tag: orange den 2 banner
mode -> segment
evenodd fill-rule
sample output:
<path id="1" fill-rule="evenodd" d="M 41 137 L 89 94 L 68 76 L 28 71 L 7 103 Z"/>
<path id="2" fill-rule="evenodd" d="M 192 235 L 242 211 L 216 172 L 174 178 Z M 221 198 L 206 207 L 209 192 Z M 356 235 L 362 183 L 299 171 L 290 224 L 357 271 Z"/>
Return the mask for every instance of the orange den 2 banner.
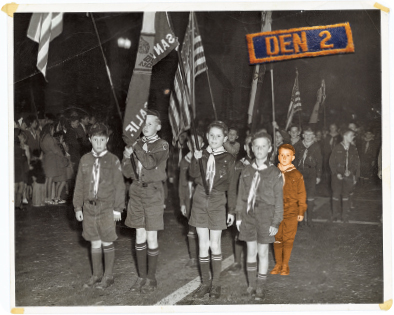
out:
<path id="1" fill-rule="evenodd" d="M 247 43 L 248 47 L 250 64 L 265 63 L 298 58 L 320 56 L 344 53 L 350 53 L 355 51 L 354 47 L 351 29 L 349 23 L 342 23 L 333 25 L 297 28 L 285 30 L 280 30 L 250 34 L 246 35 Z"/>

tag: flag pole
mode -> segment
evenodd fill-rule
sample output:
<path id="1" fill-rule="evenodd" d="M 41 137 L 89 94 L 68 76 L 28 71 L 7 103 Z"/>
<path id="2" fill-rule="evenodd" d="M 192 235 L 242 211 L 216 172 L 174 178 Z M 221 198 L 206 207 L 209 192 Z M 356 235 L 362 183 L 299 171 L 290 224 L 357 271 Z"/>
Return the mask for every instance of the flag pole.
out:
<path id="1" fill-rule="evenodd" d="M 92 21 L 96 34 L 99 44 L 99 45 L 103 58 L 106 68 L 107 74 L 110 84 L 113 95 L 116 105 L 119 117 L 121 120 L 122 122 L 123 118 L 120 109 L 118 101 L 116 95 L 114 87 L 111 76 L 110 70 L 108 66 L 107 60 L 104 53 L 102 46 L 102 45 L 98 31 L 93 15 L 92 11 L 90 14 Z"/>
<path id="2" fill-rule="evenodd" d="M 271 74 L 271 83 L 272 101 L 272 117 L 274 123 L 275 121 L 275 106 L 274 89 L 273 72 L 272 66 L 270 70 Z M 274 150 L 274 154 L 276 154 L 276 133 L 275 128 L 273 123 L 273 136 Z"/>
<path id="3" fill-rule="evenodd" d="M 194 122 L 194 116 L 192 107 L 191 102 L 191 96 L 188 87 L 186 79 L 186 74 L 181 56 L 180 49 L 176 49 L 178 57 L 178 64 L 180 69 L 182 82 L 184 86 L 187 100 L 188 109 L 191 117 L 190 122 L 191 131 L 193 135 L 195 141 L 195 145 L 197 150 L 201 150 L 199 142 L 197 133 Z M 202 163 L 202 159 L 198 159 L 200 172 L 202 178 L 202 182 L 206 193 L 208 196 L 209 192 L 208 186 L 206 180 L 204 168 Z M 193 86 L 194 76 L 194 67 L 192 67 L 191 87 Z M 169 24 L 173 30 L 172 21 L 168 13 L 167 13 Z M 194 45 L 192 45 L 192 55 L 192 59 L 194 59 Z M 192 44 L 194 43 L 193 37 L 194 33 L 189 34 L 192 38 Z M 191 13 L 189 17 L 190 20 Z M 193 64 L 194 66 L 194 61 Z"/>
<path id="4" fill-rule="evenodd" d="M 102 45 L 96 24 L 94 18 L 92 11 L 90 14 L 92 21 L 96 34 L 99 44 L 100 49 L 103 57 L 107 72 L 108 77 L 113 95 L 116 105 L 119 117 L 122 123 L 123 119 L 118 102 L 116 95 L 111 76 L 110 70 L 103 50 Z M 134 160 L 133 155 L 131 155 L 130 158 L 131 163 L 133 171 L 134 174 L 136 179 L 139 180 L 139 176 L 138 176 L 136 164 Z"/>
<path id="5" fill-rule="evenodd" d="M 206 64 L 206 72 L 208 83 L 211 99 L 213 109 L 215 118 L 215 120 L 218 120 L 217 115 L 216 107 L 215 104 L 212 91 L 210 80 L 208 72 L 208 67 Z M 195 26 L 197 30 L 198 34 L 202 35 L 201 34 L 199 30 L 197 19 L 197 18 L 194 12 L 193 11 L 193 15 L 195 22 Z M 194 41 L 193 43 L 193 48 L 194 46 Z"/>

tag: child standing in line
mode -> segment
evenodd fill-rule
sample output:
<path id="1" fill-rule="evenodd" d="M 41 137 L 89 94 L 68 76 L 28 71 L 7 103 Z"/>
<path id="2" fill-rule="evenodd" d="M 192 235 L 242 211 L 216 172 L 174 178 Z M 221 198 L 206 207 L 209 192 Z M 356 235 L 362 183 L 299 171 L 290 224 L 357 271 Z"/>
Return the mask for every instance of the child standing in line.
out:
<path id="1" fill-rule="evenodd" d="M 197 186 L 194 193 L 190 220 L 189 224 L 196 227 L 199 240 L 199 259 L 202 282 L 198 289 L 192 294 L 193 298 L 202 298 L 209 293 L 210 297 L 215 299 L 219 298 L 221 293 L 220 278 L 222 264 L 221 241 L 222 230 L 227 228 L 226 222 L 230 227 L 234 220 L 235 197 L 236 195 L 236 181 L 234 177 L 235 167 L 235 161 L 233 156 L 224 149 L 223 144 L 227 141 L 228 131 L 227 125 L 220 121 L 215 121 L 208 126 L 207 138 L 209 146 L 204 150 L 195 151 L 192 160 L 190 168 L 190 175 L 195 178 Z M 206 172 L 205 176 L 208 187 L 208 195 L 204 188 L 198 161 L 202 158 L 202 163 Z M 211 250 L 212 266 L 212 283 L 209 274 L 210 268 L 210 262 L 209 249 Z M 228 213 L 226 221 L 226 202 L 227 204 L 226 191 L 228 198 Z"/>
<path id="2" fill-rule="evenodd" d="M 40 153 L 39 150 L 33 150 L 31 160 L 31 165 L 32 169 L 29 172 L 29 177 L 31 177 L 33 182 L 32 186 L 33 190 L 32 197 L 32 206 L 36 207 L 41 206 L 45 206 L 45 198 L 46 194 L 45 185 L 45 179 L 46 181 L 45 175 L 40 157 Z"/>
<path id="3" fill-rule="evenodd" d="M 97 123 L 90 130 L 90 137 L 89 139 L 92 144 L 92 151 L 86 154 L 81 158 L 76 179 L 73 201 L 76 219 L 83 222 L 83 236 L 86 240 L 91 242 L 91 254 L 93 269 L 93 274 L 83 288 L 90 288 L 98 283 L 97 288 L 102 289 L 106 289 L 114 283 L 113 271 L 115 256 L 115 250 L 113 242 L 117 239 L 115 221 L 121 221 L 121 213 L 124 209 L 125 193 L 125 188 L 120 161 L 116 156 L 107 151 L 108 133 L 107 127 L 103 124 Z M 103 277 L 102 252 L 104 252 L 105 273 Z"/>
<path id="4" fill-rule="evenodd" d="M 169 156 L 169 146 L 167 142 L 159 137 L 157 133 L 161 128 L 161 122 L 157 111 L 148 110 L 145 124 L 142 130 L 144 136 L 130 147 L 125 147 L 123 162 L 123 173 L 125 177 L 134 179 L 129 190 L 129 200 L 125 225 L 136 229 L 136 242 L 135 246 L 137 259 L 137 264 L 139 276 L 131 288 L 131 292 L 135 293 L 139 292 L 144 294 L 153 292 L 157 287 L 156 272 L 159 252 L 158 235 L 158 231 L 164 229 L 164 219 L 163 221 L 164 210 L 163 206 L 165 197 L 163 183 L 167 179 L 166 168 L 167 160 Z M 138 178 L 135 178 L 130 159 L 131 153 L 137 165 Z M 147 259 L 148 261 L 148 273 L 147 270 Z"/>
<path id="5" fill-rule="evenodd" d="M 189 175 L 189 170 L 192 157 L 194 152 L 195 144 L 193 136 L 188 136 L 187 142 L 187 146 L 190 150 L 182 159 L 180 163 L 179 186 L 178 191 L 182 215 L 189 219 L 190 217 L 191 205 L 192 197 L 194 190 L 195 186 L 192 179 Z M 197 256 L 197 232 L 196 227 L 189 225 L 188 228 L 188 232 L 187 236 L 189 249 L 190 259 L 187 264 L 186 267 L 196 268 L 198 267 Z M 202 136 L 198 135 L 199 145 L 200 149 L 204 145 Z"/>
<path id="6" fill-rule="evenodd" d="M 294 125 L 292 125 L 289 130 L 290 140 L 290 142 L 293 146 L 301 140 L 300 133 L 301 135 L 301 130 L 298 126 Z"/>
<path id="7" fill-rule="evenodd" d="M 336 220 L 341 217 L 344 223 L 348 223 L 349 201 L 349 195 L 352 191 L 360 176 L 360 161 L 358 152 L 356 146 L 352 145 L 355 135 L 354 131 L 349 129 L 344 131 L 343 136 L 343 141 L 334 147 L 330 157 L 329 163 L 331 171 L 332 201 L 332 215 L 330 219 L 331 221 Z M 342 208 L 341 203 L 340 196 L 342 196 Z"/>
<path id="8" fill-rule="evenodd" d="M 247 273 L 248 283 L 247 294 L 258 299 L 263 299 L 265 295 L 265 285 L 267 277 L 268 265 L 268 256 L 269 244 L 275 241 L 274 237 L 278 231 L 279 225 L 283 218 L 283 179 L 281 173 L 278 168 L 271 163 L 268 158 L 268 153 L 272 150 L 270 134 L 259 132 L 252 136 L 252 150 L 255 156 L 255 160 L 242 171 L 239 183 L 236 211 L 237 219 L 236 223 L 237 227 L 240 232 L 239 239 L 247 242 Z M 257 254 L 259 258 L 258 278 L 256 282 L 257 264 Z"/>
<path id="9" fill-rule="evenodd" d="M 298 222 L 302 221 L 307 208 L 306 199 L 306 191 L 303 176 L 295 167 L 292 162 L 295 158 L 295 154 L 296 152 L 293 146 L 289 144 L 284 144 L 279 147 L 279 162 L 278 167 L 282 174 L 284 179 L 283 194 L 284 206 L 283 215 L 283 219 L 279 226 L 278 232 L 275 236 L 274 248 L 276 264 L 274 268 L 270 273 L 274 274 L 289 275 L 290 271 L 288 267 L 294 240 L 297 230 Z"/>
<path id="10" fill-rule="evenodd" d="M 228 141 L 226 141 L 223 145 L 226 151 L 233 155 L 236 160 L 238 154 L 240 150 L 240 143 L 236 141 L 238 138 L 238 131 L 234 128 L 229 128 L 228 137 Z"/>
<path id="11" fill-rule="evenodd" d="M 241 255 L 245 247 L 245 243 L 239 240 L 239 232 L 235 225 L 234 250 L 234 263 L 230 266 L 228 270 L 230 275 L 238 275 L 241 271 L 242 268 Z M 235 163 L 235 177 L 238 183 L 242 171 L 247 165 L 251 165 L 253 161 L 253 154 L 250 146 L 252 137 L 249 134 L 245 139 L 244 149 L 247 155 Z"/>

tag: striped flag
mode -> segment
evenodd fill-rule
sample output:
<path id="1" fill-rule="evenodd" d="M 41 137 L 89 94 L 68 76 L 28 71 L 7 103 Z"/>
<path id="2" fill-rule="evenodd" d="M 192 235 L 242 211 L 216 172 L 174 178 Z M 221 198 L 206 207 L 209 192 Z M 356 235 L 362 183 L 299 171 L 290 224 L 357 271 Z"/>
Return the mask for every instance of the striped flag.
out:
<path id="1" fill-rule="evenodd" d="M 37 62 L 37 67 L 43 74 L 45 78 L 46 75 L 47 65 L 48 61 L 49 45 L 50 42 L 62 33 L 63 29 L 63 13 L 55 13 L 52 12 L 48 13 L 33 13 L 30 22 L 27 33 L 27 37 L 36 42 L 39 43 Z"/>
<path id="2" fill-rule="evenodd" d="M 188 108 L 190 101 L 192 84 L 194 84 L 194 78 L 200 74 L 207 70 L 207 66 L 202 42 L 195 17 L 194 40 L 194 49 L 192 49 L 192 29 L 191 20 L 194 14 L 195 13 L 191 13 L 189 23 L 186 30 L 185 36 L 180 55 L 182 59 L 178 62 L 182 62 L 184 66 L 186 79 L 187 83 L 187 87 L 184 86 L 181 75 L 181 70 L 179 64 L 175 75 L 174 88 L 170 97 L 169 120 L 172 128 L 173 136 L 173 143 L 176 143 L 180 134 L 184 131 L 190 129 L 191 119 L 190 112 Z M 191 77 L 192 61 L 194 57 L 194 74 L 193 83 Z"/>
<path id="3" fill-rule="evenodd" d="M 296 77 L 293 88 L 292 93 L 291 100 L 288 111 L 287 117 L 287 121 L 285 129 L 286 130 L 288 129 L 292 121 L 294 114 L 302 109 L 301 102 L 299 87 L 298 74 L 298 69 L 296 72 Z"/>
<path id="4" fill-rule="evenodd" d="M 316 123 L 320 120 L 318 119 L 320 106 L 323 106 L 326 96 L 325 91 L 325 82 L 323 79 L 320 87 L 317 92 L 317 100 L 314 107 L 313 111 L 311 115 L 309 123 Z"/>

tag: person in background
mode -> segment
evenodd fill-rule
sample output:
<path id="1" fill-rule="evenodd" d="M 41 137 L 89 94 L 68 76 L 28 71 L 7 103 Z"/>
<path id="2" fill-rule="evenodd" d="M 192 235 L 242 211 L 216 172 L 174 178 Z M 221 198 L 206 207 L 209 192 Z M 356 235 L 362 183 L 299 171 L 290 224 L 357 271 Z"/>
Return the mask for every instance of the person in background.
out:
<path id="1" fill-rule="evenodd" d="M 290 144 L 294 145 L 293 146 L 301 140 L 300 133 L 301 135 L 301 130 L 299 126 L 295 125 L 292 125 L 289 130 L 290 140 Z"/>
<path id="2" fill-rule="evenodd" d="M 25 120 L 27 127 L 25 132 L 26 136 L 26 143 L 29 147 L 31 153 L 35 150 L 40 150 L 39 135 L 37 131 L 38 126 L 38 122 L 36 117 L 33 115 L 29 115 Z"/>
<path id="3" fill-rule="evenodd" d="M 22 197 L 23 193 L 27 180 L 28 173 L 29 169 L 30 152 L 28 147 L 25 143 L 26 139 L 25 133 L 19 129 L 15 128 L 14 131 L 14 181 L 15 185 L 14 189 L 15 195 L 15 208 L 23 210 Z"/>
<path id="4" fill-rule="evenodd" d="M 223 145 L 226 151 L 233 155 L 234 158 L 236 159 L 240 149 L 240 143 L 236 141 L 238 138 L 238 132 L 235 128 L 231 127 L 230 129 L 229 127 L 228 140 Z"/>
<path id="5" fill-rule="evenodd" d="M 31 168 L 29 172 L 29 177 L 31 177 L 31 181 L 33 182 L 32 187 L 33 192 L 32 195 L 32 206 L 35 207 L 45 206 L 46 191 L 45 188 L 45 180 L 46 180 L 44 172 L 42 165 L 41 158 L 42 154 L 37 150 L 33 150 L 31 158 Z"/>
<path id="6" fill-rule="evenodd" d="M 329 131 L 323 138 L 323 171 L 328 183 L 331 183 L 331 173 L 329 163 L 330 156 L 333 148 L 339 143 L 341 142 L 341 135 L 339 134 L 337 124 L 333 123 L 329 125 Z"/>
<path id="7" fill-rule="evenodd" d="M 322 156 L 319 145 L 315 141 L 315 135 L 314 130 L 311 126 L 307 126 L 303 132 L 303 140 L 298 142 L 294 147 L 295 151 L 295 158 L 294 165 L 303 176 L 307 197 L 308 212 L 306 213 L 307 217 L 307 225 L 312 227 L 312 221 L 314 205 L 314 201 L 316 192 L 316 186 L 321 182 L 322 168 Z"/>
<path id="8" fill-rule="evenodd" d="M 332 212 L 331 221 L 336 220 L 341 216 L 343 223 L 348 223 L 348 213 L 350 209 L 349 200 L 349 195 L 360 176 L 360 161 L 358 152 L 356 146 L 352 145 L 355 136 L 354 131 L 349 129 L 344 131 L 342 142 L 336 145 L 333 150 L 330 157 L 329 163 L 331 171 L 331 184 L 333 193 L 332 196 Z M 342 208 L 340 198 L 342 195 Z"/>
<path id="9" fill-rule="evenodd" d="M 37 116 L 38 120 L 38 127 L 37 129 L 38 133 L 42 133 L 41 132 L 43 128 L 46 124 L 47 122 L 47 118 L 43 112 L 38 112 Z"/>
<path id="10" fill-rule="evenodd" d="M 80 145 L 77 134 L 76 129 L 78 126 L 79 122 L 78 117 L 71 117 L 70 119 L 65 126 L 66 128 L 66 132 L 64 136 L 64 140 L 68 148 L 71 162 L 72 162 L 75 174 L 77 173 L 80 158 L 81 156 L 80 151 L 81 153 Z"/>
<path id="11" fill-rule="evenodd" d="M 67 176 L 67 174 L 68 160 L 66 156 L 66 152 L 63 143 L 64 143 L 63 138 L 64 134 L 62 130 L 58 132 L 54 133 L 53 137 L 55 138 L 60 149 L 63 155 L 63 157 L 58 157 L 59 160 L 57 164 L 58 166 L 58 171 L 59 175 L 53 177 L 53 181 L 55 184 L 55 196 L 54 200 L 56 204 L 62 204 L 66 202 L 65 200 L 61 198 L 61 194 L 66 184 Z"/>
<path id="12" fill-rule="evenodd" d="M 88 135 L 89 115 L 87 114 L 83 114 L 85 115 L 80 116 L 79 123 L 76 129 L 76 130 L 81 147 L 81 155 L 83 155 L 91 150 L 91 144 L 88 139 Z"/>
<path id="13" fill-rule="evenodd" d="M 371 129 L 365 132 L 364 136 L 361 141 L 359 149 L 360 163 L 360 185 L 366 185 L 370 183 L 370 181 L 373 177 L 374 170 L 376 166 L 376 162 L 378 154 L 379 149 L 379 145 L 375 139 L 375 135 Z"/>

